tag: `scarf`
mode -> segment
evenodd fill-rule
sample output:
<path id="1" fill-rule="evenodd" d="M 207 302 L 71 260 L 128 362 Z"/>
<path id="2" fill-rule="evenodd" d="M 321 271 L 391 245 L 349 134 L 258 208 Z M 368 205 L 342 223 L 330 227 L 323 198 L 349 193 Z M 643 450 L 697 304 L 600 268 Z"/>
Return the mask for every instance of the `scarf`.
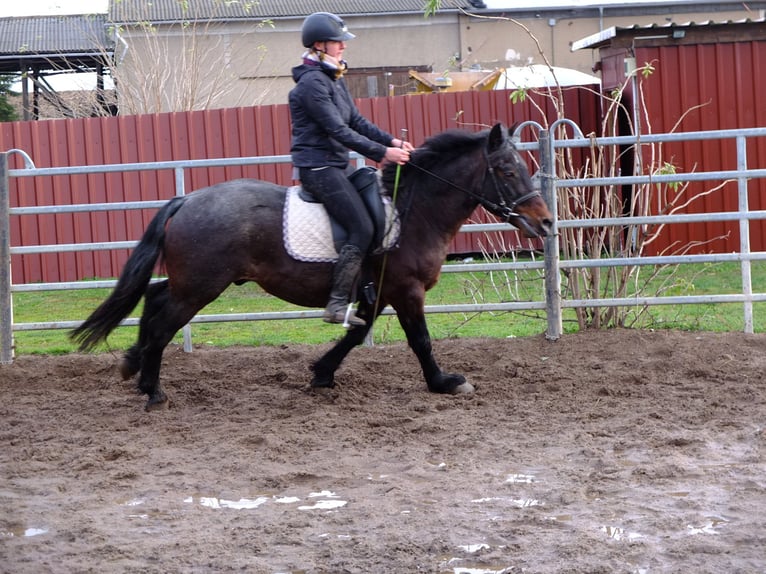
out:
<path id="1" fill-rule="evenodd" d="M 344 75 L 348 68 L 347 63 L 343 60 L 338 60 L 324 52 L 311 49 L 304 52 L 302 57 L 304 64 L 313 65 L 318 65 L 324 69 L 334 72 L 335 79 L 339 79 Z"/>

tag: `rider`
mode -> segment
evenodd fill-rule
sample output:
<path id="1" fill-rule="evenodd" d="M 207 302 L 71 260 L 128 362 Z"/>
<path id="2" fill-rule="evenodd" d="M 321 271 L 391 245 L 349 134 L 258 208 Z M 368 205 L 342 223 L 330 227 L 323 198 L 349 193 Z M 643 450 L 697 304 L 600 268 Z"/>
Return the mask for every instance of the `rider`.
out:
<path id="1" fill-rule="evenodd" d="M 343 323 L 351 294 L 360 272 L 363 257 L 369 248 L 373 237 L 373 224 L 358 193 L 347 177 L 350 173 L 349 148 L 376 162 L 384 160 L 401 164 L 408 162 L 412 145 L 387 133 L 363 117 L 356 107 L 343 78 L 347 65 L 342 58 L 347 40 L 354 38 L 339 16 L 325 12 L 317 12 L 307 17 L 302 26 L 302 42 L 305 49 L 301 64 L 291 69 L 295 85 L 288 96 L 292 125 L 291 157 L 302 185 L 323 203 L 327 211 L 347 232 L 346 243 L 340 248 L 338 259 L 334 266 L 331 293 L 323 317 L 328 323 Z M 350 325 L 364 325 L 365 321 L 352 312 L 348 318 Z"/>

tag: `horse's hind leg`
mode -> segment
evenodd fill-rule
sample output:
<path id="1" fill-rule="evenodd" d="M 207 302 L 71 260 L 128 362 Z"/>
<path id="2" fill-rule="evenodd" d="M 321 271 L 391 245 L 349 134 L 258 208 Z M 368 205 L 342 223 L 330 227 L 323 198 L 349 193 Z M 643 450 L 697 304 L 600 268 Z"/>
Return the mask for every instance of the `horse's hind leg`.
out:
<path id="1" fill-rule="evenodd" d="M 139 340 L 128 352 L 125 360 L 134 360 L 137 356 L 140 362 L 139 390 L 149 396 L 146 406 L 146 411 L 168 407 L 168 399 L 160 383 L 159 377 L 162 357 L 165 348 L 175 335 L 208 301 L 201 303 L 175 299 L 171 296 L 166 283 L 157 284 L 157 289 L 149 295 L 141 321 Z"/>
<path id="2" fill-rule="evenodd" d="M 147 287 L 144 297 L 144 307 L 141 319 L 139 325 L 139 330 L 137 342 L 126 351 L 119 366 L 119 370 L 123 380 L 128 380 L 139 372 L 141 366 L 142 350 L 146 343 L 146 338 L 147 324 L 150 318 L 154 316 L 167 300 L 168 294 L 168 281 L 165 280 L 152 284 Z"/>

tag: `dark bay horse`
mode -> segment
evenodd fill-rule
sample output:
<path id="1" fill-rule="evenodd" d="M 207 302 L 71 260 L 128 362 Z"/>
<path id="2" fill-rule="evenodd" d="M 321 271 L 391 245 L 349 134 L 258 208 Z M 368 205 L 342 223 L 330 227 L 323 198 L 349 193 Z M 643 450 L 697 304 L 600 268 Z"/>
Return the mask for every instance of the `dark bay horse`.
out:
<path id="1" fill-rule="evenodd" d="M 298 305 L 321 308 L 327 301 L 331 281 L 332 263 L 297 261 L 289 256 L 283 244 L 282 220 L 287 188 L 266 182 L 247 179 L 224 182 L 171 200 L 159 210 L 128 259 L 114 291 L 71 335 L 85 351 L 99 343 L 145 298 L 137 341 L 125 354 L 119 370 L 125 380 L 139 373 L 138 389 L 149 396 L 147 410 L 164 407 L 168 400 L 159 380 L 162 353 L 177 331 L 232 284 L 253 281 L 272 295 Z M 312 387 L 334 387 L 334 374 L 349 352 L 363 341 L 376 318 L 388 304 L 394 308 L 412 350 L 418 358 L 429 391 L 440 393 L 466 393 L 474 390 L 462 375 L 443 372 L 434 358 L 424 312 L 425 292 L 436 284 L 451 240 L 479 204 L 503 221 L 510 221 L 531 237 L 547 235 L 552 217 L 539 193 L 534 190 L 526 165 L 510 140 L 506 128 L 500 124 L 479 133 L 452 130 L 434 136 L 412 153 L 410 162 L 400 168 L 396 200 L 401 219 L 399 245 L 385 255 L 368 256 L 366 264 L 374 277 L 379 277 L 385 260 L 383 285 L 377 285 L 377 303 L 361 298 L 357 314 L 368 324 L 349 329 L 337 344 L 312 365 Z M 388 164 L 381 175 L 385 194 L 392 195 L 397 166 Z M 149 283 L 158 258 L 163 257 L 168 279 Z"/>

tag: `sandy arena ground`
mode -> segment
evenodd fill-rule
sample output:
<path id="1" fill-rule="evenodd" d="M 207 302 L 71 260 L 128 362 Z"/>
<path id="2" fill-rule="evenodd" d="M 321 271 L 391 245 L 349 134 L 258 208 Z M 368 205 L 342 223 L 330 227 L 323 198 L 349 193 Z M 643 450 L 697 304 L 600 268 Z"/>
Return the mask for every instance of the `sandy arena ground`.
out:
<path id="1" fill-rule="evenodd" d="M 173 404 L 169 411 L 146 413 L 132 382 L 119 381 L 116 355 L 21 356 L 0 372 L 0 571 L 10 573 L 388 573 L 761 573 L 766 571 L 766 377 L 766 335 L 631 331 L 618 330 L 567 335 L 555 343 L 540 337 L 499 340 L 467 339 L 435 342 L 435 351 L 444 369 L 465 374 L 478 390 L 472 397 L 429 395 L 414 357 L 404 344 L 355 349 L 339 372 L 337 388 L 325 396 L 308 390 L 309 366 L 325 347 L 291 345 L 280 348 L 196 349 L 191 355 L 171 346 L 166 355 L 162 377 Z"/>

